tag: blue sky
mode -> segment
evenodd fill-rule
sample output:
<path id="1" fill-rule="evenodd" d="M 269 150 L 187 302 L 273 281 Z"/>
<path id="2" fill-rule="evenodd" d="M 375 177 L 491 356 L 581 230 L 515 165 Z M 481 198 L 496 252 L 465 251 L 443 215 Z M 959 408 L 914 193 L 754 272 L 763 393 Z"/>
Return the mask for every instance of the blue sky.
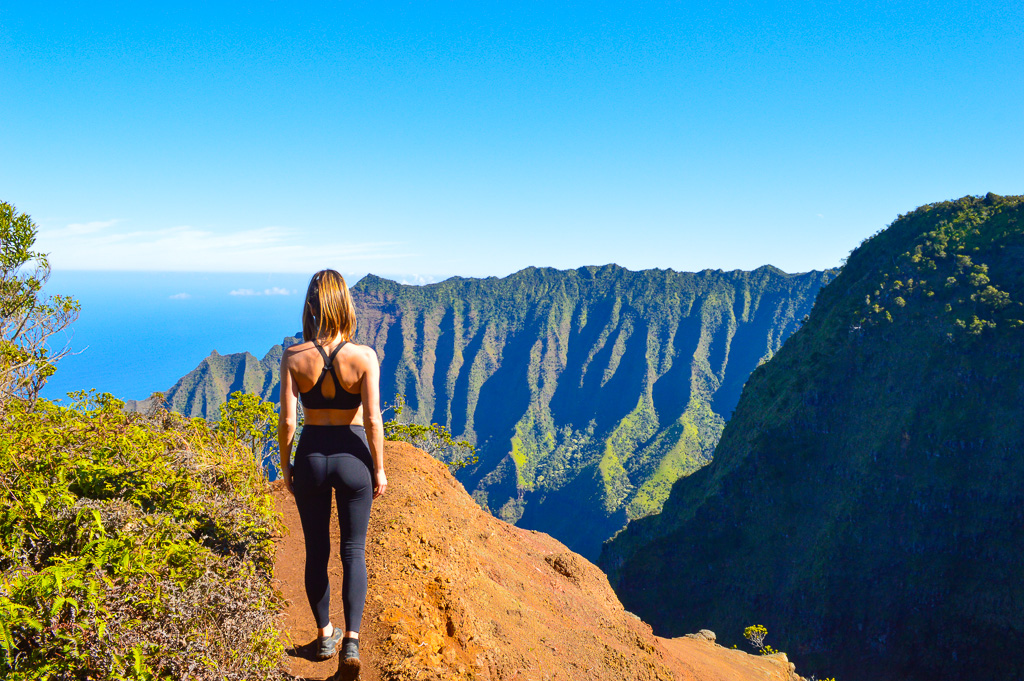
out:
<path id="1" fill-rule="evenodd" d="M 307 272 L 327 266 L 350 272 L 480 276 L 504 275 L 530 265 L 565 268 L 612 262 L 634 269 L 753 268 L 768 262 L 790 272 L 834 266 L 863 239 L 919 204 L 982 193 L 1024 194 L 1024 2 L 802 2 L 779 3 L 210 3 L 96 5 L 5 3 L 0 9 L 0 197 L 33 216 L 40 227 L 39 243 L 58 269 Z"/>

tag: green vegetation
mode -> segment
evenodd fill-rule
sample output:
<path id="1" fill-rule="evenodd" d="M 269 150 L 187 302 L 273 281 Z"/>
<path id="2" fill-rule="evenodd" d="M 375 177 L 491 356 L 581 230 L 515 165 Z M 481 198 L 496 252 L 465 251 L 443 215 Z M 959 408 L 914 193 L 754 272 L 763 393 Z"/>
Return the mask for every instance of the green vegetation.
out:
<path id="1" fill-rule="evenodd" d="M 273 558 L 272 534 L 278 523 L 262 470 L 243 445 L 208 427 L 203 421 L 160 410 L 150 416 L 123 412 L 121 403 L 110 396 L 79 394 L 70 409 L 39 400 L 34 410 L 21 400 L 6 404 L 0 441 L 0 488 L 4 497 L 0 520 L 0 668 L 8 679 L 65 678 L 149 679 L 153 678 L 252 679 L 273 677 L 283 652 L 273 617 L 283 606 L 271 585 Z"/>
<path id="2" fill-rule="evenodd" d="M 760 654 L 765 655 L 775 654 L 779 652 L 764 642 L 767 635 L 767 628 L 762 625 L 752 625 L 745 628 L 743 632 L 744 637 Z"/>
<path id="3" fill-rule="evenodd" d="M 246 447 L 255 461 L 260 461 L 265 468 L 270 467 L 277 471 L 278 461 L 276 454 L 278 414 L 274 403 L 263 401 L 256 395 L 235 391 L 230 396 L 229 400 L 219 408 L 220 418 L 214 423 L 214 427 L 218 432 L 226 434 L 229 438 L 242 444 Z"/>
<path id="4" fill-rule="evenodd" d="M 1005 211 L 1001 198 L 991 195 L 983 200 L 962 199 L 954 204 L 940 204 L 902 217 L 893 230 L 881 233 L 874 238 L 880 248 L 907 246 L 888 266 L 880 267 L 865 290 L 864 305 L 854 312 L 855 325 L 893 323 L 894 315 L 911 314 L 926 308 L 931 315 L 934 306 L 941 306 L 944 316 L 939 318 L 949 323 L 947 338 L 952 342 L 965 336 L 978 336 L 987 329 L 994 329 L 1001 325 L 1013 328 L 1024 326 L 1024 306 L 1019 299 L 1014 300 L 1008 291 L 998 287 L 989 276 L 989 265 L 979 260 L 979 253 L 1015 247 L 1019 228 L 1016 218 Z M 912 305 L 909 310 L 904 310 L 909 302 L 923 298 L 934 298 L 927 307 Z M 906 244 L 905 233 L 922 230 L 911 242 Z M 1017 282 L 1012 279 L 1003 282 L 1003 286 Z"/>
<path id="5" fill-rule="evenodd" d="M 385 440 L 407 442 L 419 448 L 445 463 L 453 473 L 460 469 L 478 462 L 474 445 L 464 440 L 456 440 L 446 427 L 436 424 L 424 425 L 412 423 L 400 423 L 399 419 L 405 407 L 404 396 L 399 394 L 394 403 L 386 407 L 384 411 L 393 411 L 394 417 L 384 422 Z"/>
<path id="6" fill-rule="evenodd" d="M 660 510 L 674 481 L 705 466 L 751 370 L 774 353 L 797 327 L 831 272 L 788 275 L 768 266 L 752 271 L 681 273 L 665 270 L 634 272 L 610 265 L 565 271 L 531 268 L 501 279 L 453 279 L 427 286 L 405 286 L 370 275 L 352 288 L 360 325 L 356 340 L 374 347 L 382 361 L 381 388 L 386 401 L 404 394 L 403 428 L 435 426 L 474 446 L 477 460 L 458 469 L 457 476 L 481 504 L 503 519 L 552 534 L 580 553 L 595 558 L 603 541 L 632 519 Z M 260 361 L 250 354 L 212 355 L 168 392 L 168 402 L 182 414 L 212 416 L 234 389 L 276 400 L 281 345 Z M 461 453 L 449 455 L 444 437 L 438 450 L 444 460 L 474 461 Z"/>
<path id="7" fill-rule="evenodd" d="M 259 414 L 261 409 L 228 409 L 218 428 L 156 407 L 144 414 L 125 412 L 122 403 L 106 393 L 78 392 L 68 408 L 37 398 L 38 389 L 53 372 L 58 353 L 47 352 L 45 337 L 72 319 L 78 305 L 68 297 L 41 302 L 37 296 L 48 271 L 44 258 L 31 252 L 35 232 L 25 215 L 3 224 L 3 287 L 0 291 L 4 334 L 4 389 L 0 398 L 0 676 L 15 681 L 34 679 L 278 679 L 283 650 L 274 620 L 284 604 L 272 586 L 273 535 L 279 524 L 259 460 L 254 459 L 247 437 L 254 422 L 232 422 L 230 418 Z M 22 271 L 32 261 L 44 263 Z"/>
<path id="8" fill-rule="evenodd" d="M 1024 675 L 1024 634 L 1019 625 L 1019 604 L 1024 602 L 1024 466 L 1024 304 L 1024 197 L 987 196 L 928 205 L 902 216 L 856 249 L 836 279 L 822 291 L 806 322 L 769 361 L 752 373 L 709 466 L 675 484 L 661 514 L 635 521 L 606 546 L 600 561 L 625 606 L 645 619 L 662 635 L 676 635 L 702 626 L 736 632 L 757 616 L 802 670 L 831 669 L 850 679 L 1018 678 Z M 863 644 L 850 645 L 850 631 Z"/>

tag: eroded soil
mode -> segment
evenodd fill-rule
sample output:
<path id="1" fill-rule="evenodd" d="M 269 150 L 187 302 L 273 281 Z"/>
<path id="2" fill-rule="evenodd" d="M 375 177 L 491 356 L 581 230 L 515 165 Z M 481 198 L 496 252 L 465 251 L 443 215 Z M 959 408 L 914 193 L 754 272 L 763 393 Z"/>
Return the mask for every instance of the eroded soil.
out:
<path id="1" fill-rule="evenodd" d="M 693 638 L 663 639 L 653 635 L 650 627 L 623 609 L 601 571 L 548 535 L 511 526 L 482 511 L 442 464 L 409 444 L 388 442 L 385 450 L 390 488 L 373 506 L 367 545 L 369 591 L 361 633 L 362 680 L 366 681 L 474 679 L 492 681 L 616 680 L 659 681 L 798 680 L 784 656 L 758 657 Z M 339 667 L 336 659 L 320 663 L 310 658 L 316 629 L 303 589 L 304 543 L 294 502 L 281 485 L 273 493 L 288 530 L 277 541 L 276 576 L 289 603 L 283 618 L 289 652 L 286 669 L 293 677 L 320 680 L 332 677 Z M 341 565 L 337 556 L 338 536 L 335 524 L 331 575 L 333 622 L 343 622 L 340 610 Z"/>

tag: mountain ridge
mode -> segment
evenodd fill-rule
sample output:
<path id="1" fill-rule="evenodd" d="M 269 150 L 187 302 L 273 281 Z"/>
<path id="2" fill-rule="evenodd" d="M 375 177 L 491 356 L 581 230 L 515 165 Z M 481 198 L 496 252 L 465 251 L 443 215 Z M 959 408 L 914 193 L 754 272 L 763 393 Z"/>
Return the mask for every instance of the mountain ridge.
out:
<path id="1" fill-rule="evenodd" d="M 480 504 L 505 520 L 554 534 L 576 551 L 595 558 L 603 541 L 632 519 L 658 510 L 674 480 L 704 466 L 751 370 L 774 353 L 809 310 L 819 289 L 832 277 L 831 271 L 787 274 L 769 265 L 750 271 L 681 273 L 670 270 L 631 271 L 613 264 L 565 270 L 528 268 L 504 278 L 454 278 L 424 286 L 407 286 L 369 274 L 351 288 L 359 322 L 356 341 L 375 348 L 381 360 L 381 392 L 387 402 L 402 393 L 406 404 L 403 420 L 440 424 L 476 445 L 480 462 L 458 473 Z M 172 408 L 188 415 L 208 415 L 232 389 L 245 389 L 275 401 L 280 348 L 273 348 L 261 361 L 252 356 L 212 356 L 167 392 Z"/>

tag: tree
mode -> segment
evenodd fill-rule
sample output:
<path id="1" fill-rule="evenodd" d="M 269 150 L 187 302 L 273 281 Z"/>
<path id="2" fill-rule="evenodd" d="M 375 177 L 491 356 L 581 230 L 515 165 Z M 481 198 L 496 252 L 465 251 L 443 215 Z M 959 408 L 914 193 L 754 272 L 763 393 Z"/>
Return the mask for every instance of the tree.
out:
<path id="1" fill-rule="evenodd" d="M 407 442 L 421 449 L 446 464 L 451 472 L 478 462 L 475 446 L 464 440 L 455 440 L 448 428 L 439 424 L 424 425 L 412 423 L 400 423 L 398 420 L 405 406 L 404 394 L 398 394 L 395 403 L 387 406 L 384 411 L 393 410 L 394 418 L 384 423 L 385 440 Z"/>
<path id="2" fill-rule="evenodd" d="M 55 352 L 47 342 L 55 334 L 67 328 L 79 316 L 80 304 L 69 296 L 44 297 L 42 291 L 51 271 L 46 255 L 33 250 L 37 233 L 36 226 L 28 215 L 19 212 L 10 204 L 0 201 L 0 406 L 15 398 L 25 399 L 33 406 L 40 391 L 56 368 L 56 363 L 71 351 L 67 343 Z"/>
<path id="3" fill-rule="evenodd" d="M 273 403 L 262 401 L 258 395 L 236 391 L 230 394 L 229 400 L 220 407 L 220 417 L 215 426 L 217 431 L 224 433 L 246 445 L 261 462 L 265 457 L 266 451 L 277 435 L 277 414 Z"/>

